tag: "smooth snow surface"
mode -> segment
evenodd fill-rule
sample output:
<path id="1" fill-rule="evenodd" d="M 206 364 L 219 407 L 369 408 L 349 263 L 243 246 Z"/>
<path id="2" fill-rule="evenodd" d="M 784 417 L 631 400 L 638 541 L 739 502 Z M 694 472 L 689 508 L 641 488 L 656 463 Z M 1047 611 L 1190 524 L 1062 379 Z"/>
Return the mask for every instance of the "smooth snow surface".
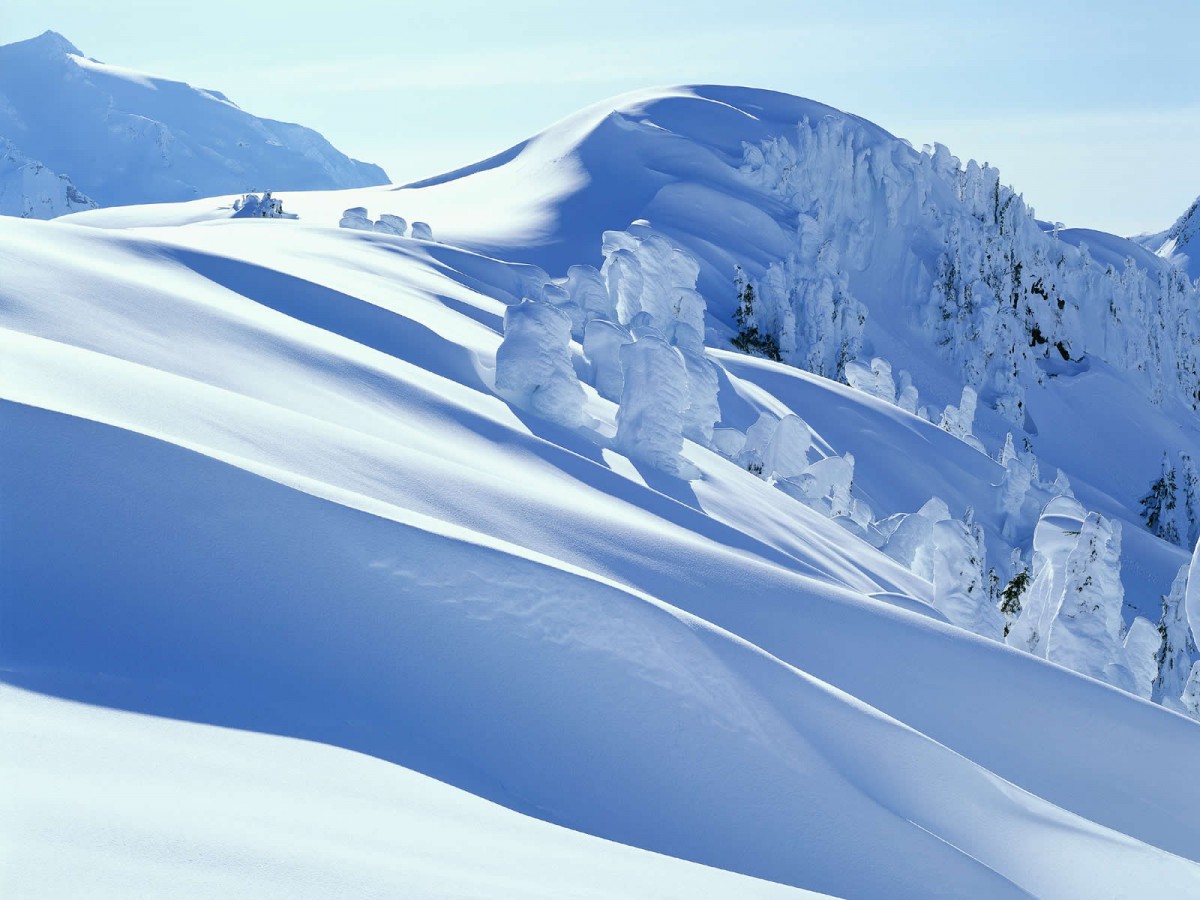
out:
<path id="1" fill-rule="evenodd" d="M 135 896 L 251 898 L 367 898 L 412 897 L 492 900 L 497 897 L 574 898 L 817 898 L 815 894 L 691 864 L 601 840 L 517 814 L 408 770 L 351 752 L 305 742 L 144 717 L 65 702 L 0 685 L 0 777 L 7 787 L 0 797 L 0 882 L 7 896 L 30 899 L 85 896 L 118 900 Z"/>
<path id="2" fill-rule="evenodd" d="M 799 98 L 734 88 L 679 88 L 586 111 L 502 156 L 420 187 L 274 195 L 290 218 L 235 217 L 234 197 L 83 213 L 50 223 L 0 219 L 0 661 L 16 735 L 5 759 L 28 779 L 20 814 L 48 824 L 4 863 L 17 884 L 34 883 L 49 853 L 67 860 L 50 895 L 70 895 L 95 854 L 105 816 L 156 838 L 123 843 L 124 877 L 152 886 L 181 855 L 204 867 L 196 896 L 225 896 L 229 884 L 399 895 L 414 865 L 418 896 L 751 896 L 774 888 L 608 844 L 596 838 L 824 894 L 852 898 L 1200 896 L 1200 780 L 1188 777 L 1200 755 L 1200 724 L 1110 685 L 1083 644 L 1110 651 L 1124 621 L 1080 622 L 1064 660 L 1003 643 L 1000 611 L 982 605 L 990 569 L 1039 553 L 1062 562 L 1064 584 L 1111 586 L 1115 523 L 1125 600 L 1152 621 L 1187 552 L 1146 532 L 1136 511 L 1167 437 L 1200 449 L 1200 431 L 1177 396 L 1151 403 L 1147 386 L 1100 357 L 1027 388 L 1028 431 L 1017 428 L 931 347 L 930 336 L 873 296 L 854 386 L 730 349 L 735 262 L 768 286 L 766 256 L 795 216 L 741 173 L 742 146 L 837 112 Z M 90 817 L 65 822 L 45 785 L 72 781 L 89 734 L 97 741 L 95 777 L 77 785 Z M 175 824 L 171 805 L 142 800 L 159 786 L 188 808 L 263 824 L 255 837 L 232 841 L 211 818 Z M 1086 554 L 1037 525 L 1046 506 L 1092 514 Z M 480 847 L 482 871 L 448 882 L 454 844 Z M 1137 679 L 1149 677 L 1147 618 L 1130 631 Z M 857 118 L 867 139 L 907 160 L 915 152 Z M 132 712 L 261 733 L 249 735 L 128 715 Z M 232 778 L 228 799 L 203 796 L 215 777 Z M 32 761 L 20 741 L 49 743 L 56 751 Z M 99 779 L 128 787 L 133 796 L 105 797 Z M 305 784 L 326 821 L 298 805 Z M 1058 597 L 1052 566 L 1037 597 Z M 810 286 L 815 304 L 842 281 Z M 253 861 L 286 853 L 281 872 Z"/>

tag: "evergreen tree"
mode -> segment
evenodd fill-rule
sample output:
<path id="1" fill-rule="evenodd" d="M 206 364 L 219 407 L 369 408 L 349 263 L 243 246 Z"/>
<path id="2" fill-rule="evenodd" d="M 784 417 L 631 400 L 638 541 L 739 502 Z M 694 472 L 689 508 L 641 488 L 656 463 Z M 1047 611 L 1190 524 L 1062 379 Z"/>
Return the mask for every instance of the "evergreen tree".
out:
<path id="1" fill-rule="evenodd" d="M 1189 564 L 1184 564 L 1178 572 L 1168 593 L 1162 597 L 1162 614 L 1157 627 L 1162 640 L 1157 653 L 1157 673 L 1153 686 L 1152 700 L 1161 704 L 1165 698 L 1175 699 L 1181 695 L 1194 662 L 1199 654 L 1189 625 L 1185 603 Z"/>
<path id="2" fill-rule="evenodd" d="M 1182 523 L 1186 528 L 1186 547 L 1194 547 L 1200 537 L 1200 486 L 1200 478 L 1189 454 L 1180 453 L 1180 488 L 1182 492 L 1181 503 Z"/>
<path id="3" fill-rule="evenodd" d="M 1020 614 L 1022 607 L 1022 598 L 1030 584 L 1030 574 L 1027 568 L 1021 568 L 1006 585 L 1000 593 L 1001 600 L 999 606 L 1000 611 L 1003 615 L 1005 622 L 1003 634 L 1007 637 L 1012 626 Z"/>
<path id="4" fill-rule="evenodd" d="M 1152 485 L 1148 493 L 1139 500 L 1142 507 L 1141 514 L 1145 520 L 1148 529 L 1157 536 L 1173 543 L 1180 544 L 1180 536 L 1175 520 L 1175 511 L 1177 504 L 1177 488 L 1175 471 L 1164 452 L 1160 477 Z"/>
<path id="5" fill-rule="evenodd" d="M 756 320 L 754 308 L 756 298 L 754 285 L 743 277 L 739 268 L 735 283 L 738 291 L 739 301 L 735 314 L 735 320 L 739 330 L 736 336 L 731 340 L 732 346 L 745 353 L 761 356 L 776 361 L 782 361 L 778 346 L 774 337 L 760 332 Z"/>

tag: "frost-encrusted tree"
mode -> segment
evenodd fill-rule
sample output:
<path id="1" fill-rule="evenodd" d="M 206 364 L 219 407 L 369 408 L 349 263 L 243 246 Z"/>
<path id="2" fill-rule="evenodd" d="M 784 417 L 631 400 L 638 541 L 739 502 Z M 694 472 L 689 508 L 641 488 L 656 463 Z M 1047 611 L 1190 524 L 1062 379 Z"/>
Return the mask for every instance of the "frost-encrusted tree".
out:
<path id="1" fill-rule="evenodd" d="M 973 428 L 978 399 L 976 390 L 968 385 L 963 387 L 959 406 L 947 405 L 944 409 L 939 423 L 939 427 L 969 444 L 982 451 L 982 444 L 973 434 Z"/>
<path id="2" fill-rule="evenodd" d="M 1128 649 L 1121 612 L 1124 594 L 1120 576 L 1120 524 L 1085 510 L 1075 499 L 1060 495 L 1047 504 L 1035 527 L 1031 582 L 1024 594 L 1021 611 L 1005 639 L 1009 644 L 1127 690 L 1149 696 L 1153 668 L 1147 660 L 1158 648 L 1150 645 L 1155 636 L 1140 625 Z"/>
<path id="3" fill-rule="evenodd" d="M 1181 529 L 1181 537 L 1186 538 L 1185 546 L 1194 547 L 1200 538 L 1200 475 L 1197 471 L 1190 454 L 1181 452 L 1180 456 L 1179 483 L 1181 519 L 1180 525 L 1186 528 L 1186 533 Z"/>
<path id="4" fill-rule="evenodd" d="M 933 531 L 934 543 L 936 550 L 933 575 L 934 605 L 954 624 L 978 634 L 995 639 L 1001 638 L 1004 624 L 1003 618 L 992 602 L 985 573 L 986 554 L 983 530 L 968 513 L 966 521 L 950 519 L 935 523 Z"/>
<path id="5" fill-rule="evenodd" d="M 1023 599 L 1032 581 L 1029 567 L 1023 562 L 1019 549 L 1013 549 L 1010 567 L 1011 577 L 999 592 L 998 608 L 1004 620 L 1003 636 L 1007 638 L 1014 623 L 1020 615 L 1023 607 Z"/>
<path id="6" fill-rule="evenodd" d="M 1180 544 L 1180 534 L 1176 519 L 1176 512 L 1178 501 L 1175 469 L 1170 463 L 1168 456 L 1164 453 L 1159 478 L 1153 482 L 1147 494 L 1140 499 L 1141 513 L 1148 529 L 1157 536 L 1172 543 Z"/>
<path id="7" fill-rule="evenodd" d="M 779 420 L 762 455 L 763 475 L 777 479 L 794 478 L 802 475 L 808 468 L 810 464 L 808 457 L 812 444 L 812 433 L 807 423 L 794 414 L 790 414 Z"/>
<path id="8" fill-rule="evenodd" d="M 619 348 L 623 374 L 623 386 L 620 405 L 617 412 L 616 446 L 630 458 L 641 461 L 670 474 L 685 478 L 697 477 L 698 471 L 681 454 L 684 439 L 685 415 L 690 403 L 686 364 L 680 351 L 656 335 L 649 334 Z"/>
<path id="9" fill-rule="evenodd" d="M 233 202 L 234 218 L 297 218 L 297 216 L 284 211 L 281 199 L 273 197 L 271 191 L 264 191 L 261 196 L 257 194 L 247 194 Z"/>
<path id="10" fill-rule="evenodd" d="M 851 387 L 892 404 L 897 404 L 897 386 L 893 376 L 891 363 L 882 358 L 874 357 L 869 364 L 859 361 L 852 361 L 845 364 L 843 373 L 846 381 Z M 912 411 L 915 411 L 916 394 L 914 389 L 911 401 Z"/>
<path id="11" fill-rule="evenodd" d="M 1178 572 L 1168 593 L 1162 597 L 1162 613 L 1157 628 L 1161 641 L 1156 657 L 1156 674 L 1153 685 L 1152 700 L 1158 703 L 1179 698 L 1183 691 L 1192 666 L 1198 655 L 1197 646 L 1188 621 L 1185 603 L 1189 565 L 1185 564 Z"/>
<path id="12" fill-rule="evenodd" d="M 614 402 L 620 402 L 623 388 L 623 372 L 619 353 L 622 346 L 633 341 L 633 337 L 627 330 L 614 322 L 603 319 L 592 319 L 583 328 L 583 347 L 584 353 L 591 366 L 591 382 L 601 396 Z"/>
<path id="13" fill-rule="evenodd" d="M 1009 431 L 998 462 L 1006 469 L 1000 488 L 1000 509 L 1004 516 L 1002 531 L 1004 537 L 1012 541 L 1023 521 L 1025 504 L 1036 479 L 1036 462 L 1019 454 L 1015 448 L 1011 432 Z"/>
<path id="14" fill-rule="evenodd" d="M 570 351 L 571 319 L 550 303 L 525 299 L 519 304 L 509 306 L 505 313 L 505 335 L 496 355 L 496 390 L 504 398 L 545 418 L 569 427 L 581 426 L 588 420 L 584 410 L 586 396 L 574 370 Z"/>
<path id="15" fill-rule="evenodd" d="M 1193 664 L 1183 692 L 1179 699 L 1184 711 L 1195 719 L 1200 720 L 1200 659 Z"/>
<path id="16" fill-rule="evenodd" d="M 1092 512 L 1083 517 L 1074 543 L 1066 557 L 1058 606 L 1045 642 L 1047 658 L 1074 670 L 1149 698 L 1154 669 L 1149 661 L 1157 650 L 1157 644 L 1142 639 L 1157 640 L 1152 631 L 1139 626 L 1139 640 L 1128 646 L 1125 641 L 1126 631 L 1121 615 L 1124 593 L 1120 577 L 1121 525 Z"/>
<path id="17" fill-rule="evenodd" d="M 738 330 L 730 342 L 735 348 L 745 353 L 764 357 L 776 361 L 781 359 L 777 342 L 773 336 L 760 330 L 755 306 L 756 302 L 756 293 L 753 283 L 745 279 L 739 267 L 735 280 L 738 302 L 734 315 Z"/>
<path id="18" fill-rule="evenodd" d="M 794 247 L 766 268 L 756 281 L 756 304 L 763 307 L 759 327 L 776 337 L 784 361 L 836 378 L 843 363 L 855 358 L 855 290 L 881 291 L 919 308 L 920 322 L 942 354 L 960 368 L 961 381 L 978 389 L 998 413 L 1019 427 L 1025 421 L 1024 394 L 1027 386 L 1080 371 L 1092 353 L 1138 380 L 1155 403 L 1171 395 L 1200 408 L 1200 320 L 1194 314 L 1200 295 L 1183 273 L 1167 264 L 1129 258 L 1122 265 L 1095 258 L 1084 244 L 1064 239 L 1057 228 L 1045 228 L 1021 197 L 1000 182 L 996 168 L 958 160 L 941 145 L 926 153 L 901 153 L 850 120 L 824 117 L 800 122 L 793 135 L 780 135 L 744 147 L 740 176 L 795 213 Z"/>

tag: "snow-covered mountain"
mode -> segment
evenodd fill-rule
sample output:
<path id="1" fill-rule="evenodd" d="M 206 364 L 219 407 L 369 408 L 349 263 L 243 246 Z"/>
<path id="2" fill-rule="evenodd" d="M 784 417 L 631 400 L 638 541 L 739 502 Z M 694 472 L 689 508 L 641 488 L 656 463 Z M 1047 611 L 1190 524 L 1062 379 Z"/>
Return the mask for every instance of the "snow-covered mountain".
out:
<path id="1" fill-rule="evenodd" d="M 1194 288 L 1172 265 L 1122 237 L 1044 226 L 992 170 L 912 147 L 867 122 L 813 102 L 765 91 L 707 86 L 638 93 L 584 111 L 488 161 L 420 184 L 92 210 L 49 222 L 0 221 L 0 547 L 3 772 L 24 786 L 0 820 L 13 823 L 5 875 L 34 892 L 51 857 L 64 894 L 100 859 L 114 862 L 88 884 L 94 895 L 127 896 L 178 872 L 193 893 L 313 896 L 383 893 L 549 896 L 562 884 L 600 896 L 768 896 L 771 882 L 842 898 L 1200 896 L 1200 782 L 1186 776 L 1200 751 L 1200 668 L 1189 622 L 1200 619 L 1200 578 L 1187 570 L 1200 512 L 1195 493 Z M 65 812 L 61 790 L 84 761 L 95 775 L 69 791 L 90 814 Z M 498 836 L 519 828 L 521 856 Z"/>
<path id="2" fill-rule="evenodd" d="M 40 163 L 25 156 L 7 139 L 0 138 L 0 214 L 28 218 L 47 219 L 96 207 L 96 203 L 79 191 L 67 176 L 53 172 Z"/>
<path id="3" fill-rule="evenodd" d="M 1168 230 L 1154 234 L 1144 235 L 1133 238 L 1136 242 L 1160 256 L 1174 263 L 1184 270 L 1193 282 L 1200 277 L 1200 199 L 1198 197 Z"/>
<path id="4" fill-rule="evenodd" d="M 249 115 L 218 91 L 196 89 L 184 83 L 100 62 L 87 57 L 60 34 L 49 31 L 36 38 L 0 47 L 0 167 L 0 214 L 47 218 L 97 205 L 106 206 L 177 201 L 233 192 L 283 188 L 298 190 L 359 187 L 387 182 L 387 176 L 380 167 L 348 158 L 311 129 Z"/>

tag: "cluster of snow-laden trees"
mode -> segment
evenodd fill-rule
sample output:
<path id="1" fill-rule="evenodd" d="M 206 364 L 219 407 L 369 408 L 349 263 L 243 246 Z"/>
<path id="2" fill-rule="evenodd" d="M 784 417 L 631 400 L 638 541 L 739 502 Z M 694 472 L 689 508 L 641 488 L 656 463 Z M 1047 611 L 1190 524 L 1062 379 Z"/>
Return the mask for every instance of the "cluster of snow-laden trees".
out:
<path id="1" fill-rule="evenodd" d="M 255 193 L 245 194 L 233 202 L 234 218 L 289 218 L 294 219 L 298 217 L 284 211 L 281 199 L 272 196 L 271 191 L 265 191 L 261 195 Z"/>
<path id="2" fill-rule="evenodd" d="M 793 140 L 781 137 L 745 147 L 741 173 L 750 183 L 784 201 L 797 214 L 793 248 L 747 281 L 753 288 L 754 306 L 748 322 L 760 336 L 774 339 L 781 360 L 829 377 L 843 378 L 847 364 L 859 356 L 867 313 L 861 299 L 906 310 L 939 349 L 959 366 L 963 383 L 1015 425 L 1023 423 L 1025 388 L 1049 376 L 1082 368 L 1093 353 L 1124 372 L 1137 373 L 1155 402 L 1171 395 L 1200 406 L 1200 295 L 1182 271 L 1167 264 L 1139 266 L 1132 257 L 1113 259 L 1111 249 L 1095 260 L 1087 246 L 1060 239 L 1059 230 L 1039 222 L 1020 196 L 1001 184 L 997 169 L 970 161 L 965 167 L 941 145 L 920 154 L 842 118 L 800 122 Z"/>
<path id="3" fill-rule="evenodd" d="M 1172 543 L 1187 547 L 1194 547 L 1200 537 L 1200 478 L 1189 453 L 1179 453 L 1179 466 L 1173 465 L 1168 454 L 1164 453 L 1159 478 L 1152 483 L 1146 495 L 1141 498 L 1141 512 L 1148 529 L 1157 536 Z"/>
<path id="4" fill-rule="evenodd" d="M 614 447 L 629 458 L 680 477 L 696 477 L 695 467 L 681 455 L 685 439 L 712 450 L 771 481 L 797 498 L 863 534 L 872 522 L 869 508 L 851 497 L 854 457 L 827 455 L 814 448 L 809 427 L 794 415 L 782 419 L 765 413 L 746 431 L 720 425 L 718 366 L 704 353 L 706 300 L 695 290 L 700 268 L 696 259 L 642 222 L 627 229 L 603 234 L 601 269 L 585 265 L 571 266 L 565 279 L 545 282 L 538 298 L 526 298 L 506 311 L 505 336 L 497 354 L 496 391 L 512 403 L 568 427 L 594 427 L 585 410 L 586 400 L 581 377 L 602 397 L 617 404 Z M 583 351 L 577 362 L 572 343 Z"/>
<path id="5" fill-rule="evenodd" d="M 686 440 L 712 450 L 831 519 L 931 583 L 933 604 L 952 624 L 1050 660 L 1183 712 L 1200 705 L 1200 668 L 1189 682 L 1198 655 L 1183 608 L 1184 577 L 1165 598 L 1158 627 L 1143 618 L 1124 624 L 1119 525 L 1081 507 L 1061 470 L 1051 481 L 1041 481 L 1037 460 L 1027 442 L 1018 448 L 1010 433 L 997 459 L 1004 472 L 994 491 L 1001 563 L 989 566 L 988 534 L 969 508 L 958 518 L 935 496 L 918 511 L 879 517 L 854 489 L 855 458 L 823 451 L 801 416 L 764 413 L 745 431 L 724 425 L 719 402 L 719 367 L 704 352 L 706 301 L 695 289 L 700 268 L 695 259 L 644 223 L 603 234 L 603 266 L 572 266 L 564 279 L 535 280 L 538 289 L 505 311 L 504 338 L 496 354 L 495 390 L 512 404 L 565 427 L 580 429 L 639 463 L 682 478 L 697 477 L 696 466 L 682 455 Z M 849 359 L 841 372 L 851 386 L 919 414 L 917 391 L 905 372 L 897 382 L 887 361 L 876 357 L 867 363 Z M 978 395 L 967 385 L 957 406 L 949 405 L 940 414 L 939 426 L 983 451 L 971 430 Z M 603 437 L 600 423 L 589 414 L 587 386 L 617 406 L 615 435 Z"/>

